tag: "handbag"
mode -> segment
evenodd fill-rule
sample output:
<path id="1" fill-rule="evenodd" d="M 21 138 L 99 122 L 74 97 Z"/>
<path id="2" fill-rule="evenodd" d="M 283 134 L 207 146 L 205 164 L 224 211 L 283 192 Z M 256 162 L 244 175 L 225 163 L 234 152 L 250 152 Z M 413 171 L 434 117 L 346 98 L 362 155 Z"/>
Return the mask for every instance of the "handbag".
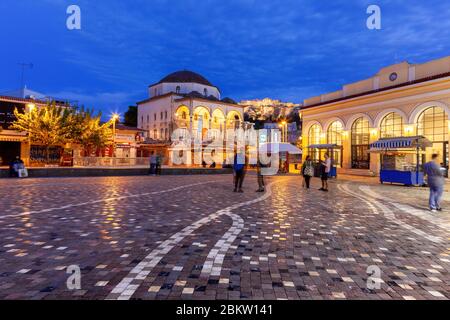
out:
<path id="1" fill-rule="evenodd" d="M 24 169 L 19 169 L 18 172 L 18 177 L 20 178 L 24 178 L 28 177 L 28 172 L 26 168 L 22 168 Z"/>
<path id="2" fill-rule="evenodd" d="M 306 176 L 310 176 L 310 177 L 314 176 L 314 169 L 312 165 L 308 165 L 305 167 L 304 174 Z"/>

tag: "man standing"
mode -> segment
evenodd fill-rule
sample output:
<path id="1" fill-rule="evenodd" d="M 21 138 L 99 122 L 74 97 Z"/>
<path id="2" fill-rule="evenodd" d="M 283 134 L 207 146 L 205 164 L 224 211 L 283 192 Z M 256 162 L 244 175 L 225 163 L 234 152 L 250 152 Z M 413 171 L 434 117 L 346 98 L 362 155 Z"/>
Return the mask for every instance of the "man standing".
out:
<path id="1" fill-rule="evenodd" d="M 260 160 L 258 159 L 256 167 L 257 171 L 257 172 L 258 190 L 255 192 L 265 192 L 265 186 L 264 177 L 262 173 L 263 167 L 263 166 Z"/>
<path id="2" fill-rule="evenodd" d="M 328 180 L 329 174 L 331 170 L 331 160 L 328 154 L 329 153 L 325 153 L 324 158 L 325 156 L 325 160 L 321 163 L 321 174 L 322 188 L 318 189 L 322 191 L 328 192 Z"/>
<path id="3" fill-rule="evenodd" d="M 443 193 L 444 187 L 444 176 L 439 163 L 438 158 L 438 154 L 432 154 L 432 160 L 424 165 L 424 172 L 427 177 L 427 180 L 430 191 L 429 205 L 431 212 L 442 211 L 440 204 Z"/>
<path id="4" fill-rule="evenodd" d="M 246 161 L 245 154 L 242 152 L 237 152 L 234 158 L 234 162 L 233 167 L 235 179 L 234 180 L 234 192 L 244 193 L 242 187 L 245 176 L 245 169 Z"/>

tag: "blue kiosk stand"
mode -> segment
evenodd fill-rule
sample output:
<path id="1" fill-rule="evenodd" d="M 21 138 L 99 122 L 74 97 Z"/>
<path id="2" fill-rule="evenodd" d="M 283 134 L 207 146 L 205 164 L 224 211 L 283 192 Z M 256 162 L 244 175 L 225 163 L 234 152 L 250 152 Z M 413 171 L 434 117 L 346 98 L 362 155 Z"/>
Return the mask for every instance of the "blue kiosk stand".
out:
<path id="1" fill-rule="evenodd" d="M 421 154 L 427 147 L 431 147 L 432 144 L 429 140 L 422 136 L 417 136 L 413 137 L 391 138 L 382 139 L 370 145 L 370 153 L 380 153 L 381 161 L 380 182 L 383 183 L 401 184 L 409 186 L 420 185 L 424 185 L 424 174 L 421 170 Z M 409 163 L 406 159 L 410 159 Z"/>

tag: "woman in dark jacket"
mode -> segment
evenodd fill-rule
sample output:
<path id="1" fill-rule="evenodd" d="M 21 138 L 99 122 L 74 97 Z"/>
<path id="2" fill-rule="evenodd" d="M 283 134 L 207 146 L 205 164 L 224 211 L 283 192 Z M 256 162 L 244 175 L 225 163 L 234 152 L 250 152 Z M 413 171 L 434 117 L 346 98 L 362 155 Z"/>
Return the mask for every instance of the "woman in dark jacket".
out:
<path id="1" fill-rule="evenodd" d="M 305 185 L 308 190 L 310 187 L 310 183 L 311 179 L 314 175 L 314 165 L 312 161 L 310 156 L 307 156 L 302 166 L 302 172 L 301 170 L 304 180 L 304 187 Z"/>

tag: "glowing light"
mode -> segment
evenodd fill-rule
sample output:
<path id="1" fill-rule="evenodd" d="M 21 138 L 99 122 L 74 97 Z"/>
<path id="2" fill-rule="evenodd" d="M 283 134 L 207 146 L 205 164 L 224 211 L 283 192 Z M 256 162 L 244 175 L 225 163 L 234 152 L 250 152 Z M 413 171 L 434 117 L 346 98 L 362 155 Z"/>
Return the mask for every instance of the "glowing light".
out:
<path id="1" fill-rule="evenodd" d="M 27 105 L 29 112 L 31 112 L 35 109 L 36 105 L 34 103 L 31 103 L 27 104 Z"/>
<path id="2" fill-rule="evenodd" d="M 404 130 L 407 135 L 411 135 L 413 133 L 414 129 L 412 125 L 408 125 L 404 127 Z"/>

